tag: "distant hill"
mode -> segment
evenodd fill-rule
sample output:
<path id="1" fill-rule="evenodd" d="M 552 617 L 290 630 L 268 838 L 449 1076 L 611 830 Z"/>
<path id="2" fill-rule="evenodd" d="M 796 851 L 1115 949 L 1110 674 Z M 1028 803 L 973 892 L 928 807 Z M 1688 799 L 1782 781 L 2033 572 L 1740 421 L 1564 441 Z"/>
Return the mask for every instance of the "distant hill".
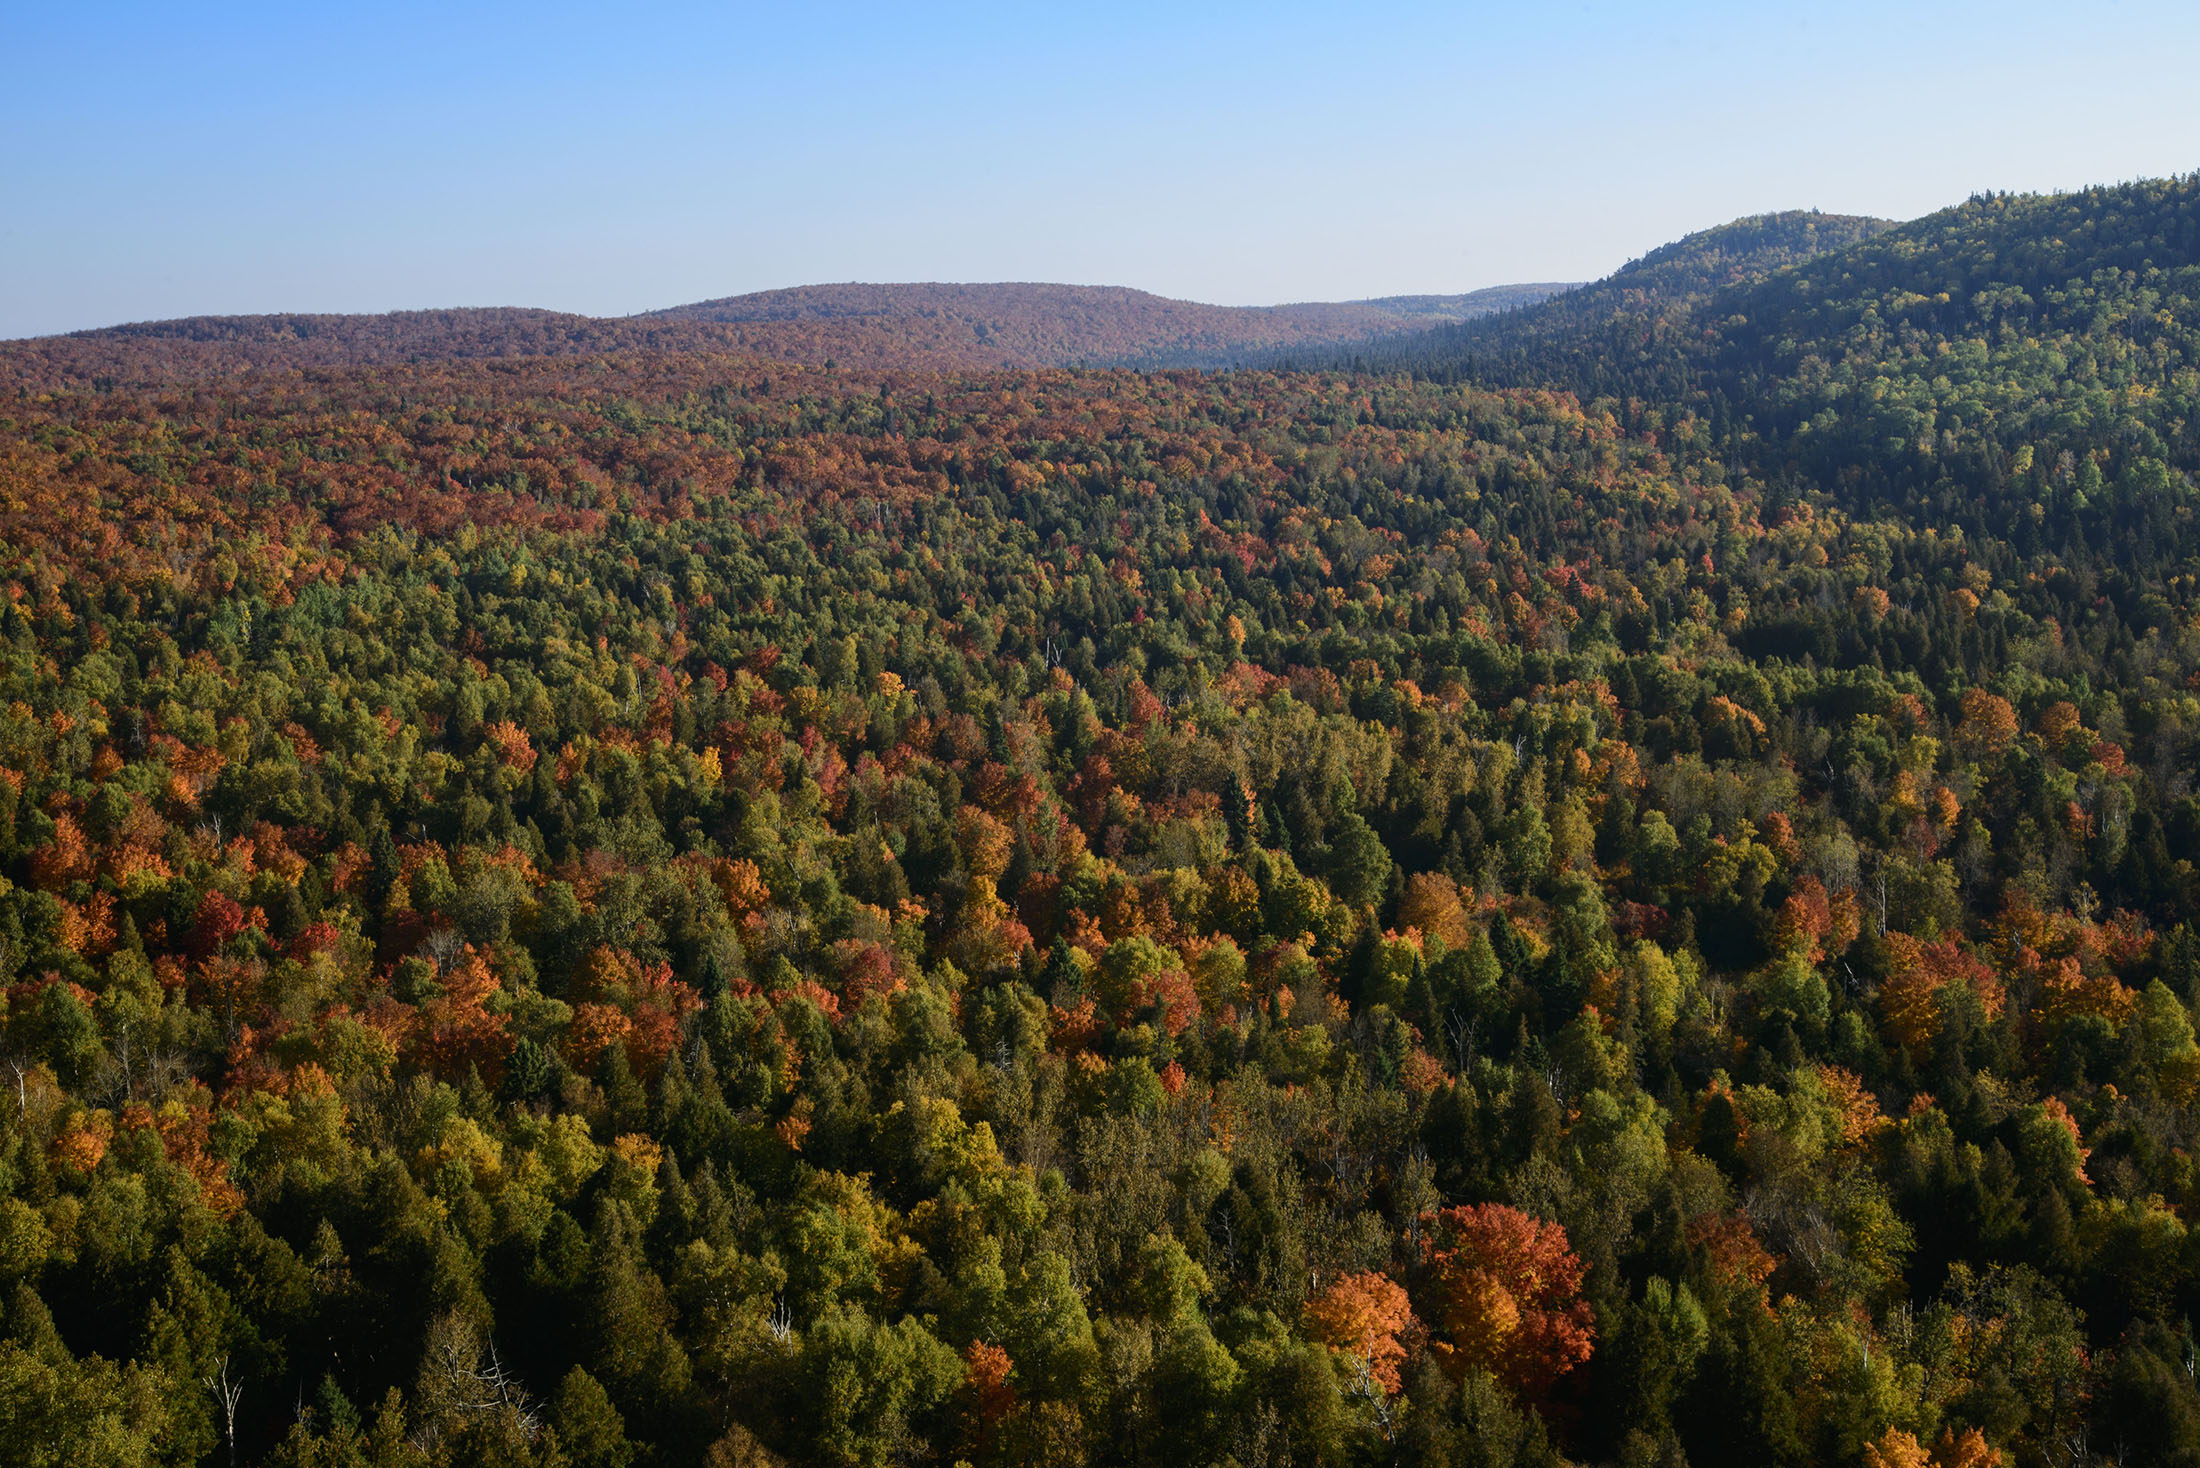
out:
<path id="1" fill-rule="evenodd" d="M 1395 314 L 1433 322 L 1458 322 L 1531 304 L 1579 288 L 1578 283 L 1524 283 L 1490 288 L 1462 295 L 1404 295 L 1370 299 L 1356 304 L 1378 307 Z"/>
<path id="2" fill-rule="evenodd" d="M 1441 321 L 1464 321 L 1568 288 L 1557 284 L 1513 285 L 1462 295 L 1257 307 L 1225 307 L 1175 300 L 1125 288 L 1026 284 L 807 286 L 706 301 L 625 318 L 600 318 L 520 308 L 463 309 L 366 315 L 282 315 L 186 318 L 0 344 L 0 373 L 27 387 L 49 389 L 88 383 L 159 385 L 271 370 L 307 370 L 436 360 L 590 355 L 630 351 L 704 352 L 871 369 L 957 370 L 1075 365 L 1160 367 L 1221 366 L 1286 350 L 1367 341 Z"/>
<path id="3" fill-rule="evenodd" d="M 801 287 L 701 302 L 647 314 L 642 320 L 705 323 L 870 323 L 903 329 L 921 322 L 924 334 L 967 332 L 979 349 L 1001 353 L 1005 365 L 1222 365 L 1249 355 L 1297 345 L 1373 339 L 1436 320 L 1458 323 L 1571 288 L 1561 284 L 1510 285 L 1464 295 L 1403 297 L 1338 303 L 1302 303 L 1263 307 L 1224 307 L 1172 299 L 1126 288 L 1025 283 L 873 285 L 852 283 Z"/>

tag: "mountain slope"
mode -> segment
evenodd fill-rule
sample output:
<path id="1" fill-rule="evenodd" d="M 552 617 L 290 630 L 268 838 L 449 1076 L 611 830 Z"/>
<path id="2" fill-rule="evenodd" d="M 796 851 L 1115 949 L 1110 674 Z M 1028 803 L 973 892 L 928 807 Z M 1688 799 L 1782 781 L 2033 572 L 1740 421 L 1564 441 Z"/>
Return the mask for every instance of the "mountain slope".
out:
<path id="1" fill-rule="evenodd" d="M 2050 195 L 1982 195 L 1908 224 L 1812 215 L 1771 216 L 1688 237 L 1597 283 L 1518 311 L 1350 350 L 1362 365 L 1500 385 L 1554 387 L 1622 403 L 1632 425 L 1654 416 L 1670 430 L 1711 437 L 1730 459 L 1839 491 L 1859 512 L 1890 498 L 2003 516 L 2049 505 L 2080 509 L 2102 496 L 2138 515 L 2180 514 L 2200 465 L 2200 174 Z"/>
<path id="2" fill-rule="evenodd" d="M 1399 337 L 1350 355 L 1378 370 L 1463 371 L 1494 384 L 1565 384 L 1589 394 L 1600 390 L 1618 364 L 1634 364 L 1671 346 L 1677 319 L 1707 297 L 1893 228 L 1894 222 L 1870 217 L 1795 211 L 1747 218 L 1684 237 L 1625 266 L 1608 278 L 1511 310 Z"/>
<path id="3" fill-rule="evenodd" d="M 2046 196 L 1983 195 L 1855 246 L 1714 297 L 1698 315 L 1708 330 L 1699 347 L 1701 387 L 1818 469 L 1929 475 L 1951 455 L 1987 452 L 2020 457 L 2044 474 L 2078 475 L 2063 456 L 2200 465 L 2200 175 Z"/>

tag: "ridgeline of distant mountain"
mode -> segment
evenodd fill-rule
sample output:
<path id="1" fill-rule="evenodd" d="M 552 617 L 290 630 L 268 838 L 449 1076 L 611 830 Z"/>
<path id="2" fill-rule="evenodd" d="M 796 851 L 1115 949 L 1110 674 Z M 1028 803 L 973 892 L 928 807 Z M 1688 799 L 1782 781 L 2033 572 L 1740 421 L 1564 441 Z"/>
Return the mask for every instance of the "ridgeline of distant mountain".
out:
<path id="1" fill-rule="evenodd" d="M 700 302 L 631 317 L 601 318 L 521 308 L 462 309 L 366 315 L 301 314 L 187 318 L 0 343 L 0 372 L 26 388 L 52 389 L 88 383 L 139 386 L 222 378 L 255 371 L 304 370 L 442 360 L 583 356 L 626 351 L 704 352 L 871 369 L 953 370 L 1090 365 L 1157 367 L 1221 366 L 1286 350 L 1369 340 L 1421 327 L 1431 320 L 1464 321 L 1570 288 L 1559 284 L 1510 285 L 1461 295 L 1258 307 L 1225 307 L 1175 300 L 1123 288 L 1027 284 L 808 286 Z"/>
<path id="2" fill-rule="evenodd" d="M 1579 283 L 1524 283 L 1488 288 L 1463 295 L 1406 295 L 1376 298 L 1354 304 L 1381 308 L 1392 313 L 1425 322 L 1457 322 L 1526 306 L 1581 287 Z"/>
<path id="3" fill-rule="evenodd" d="M 1462 322 L 1571 290 L 1559 283 L 1514 284 L 1461 295 L 1422 295 L 1337 303 L 1302 303 L 1265 307 L 1224 307 L 1166 298 L 1126 288 L 1017 283 L 876 285 L 851 283 L 800 287 L 695 303 L 648 314 L 640 320 L 721 325 L 773 323 L 842 326 L 858 322 L 909 329 L 949 340 L 968 340 L 978 352 L 998 353 L 1003 365 L 1042 366 L 1081 363 L 1140 366 L 1218 366 L 1293 344 L 1372 340 L 1433 321 Z"/>

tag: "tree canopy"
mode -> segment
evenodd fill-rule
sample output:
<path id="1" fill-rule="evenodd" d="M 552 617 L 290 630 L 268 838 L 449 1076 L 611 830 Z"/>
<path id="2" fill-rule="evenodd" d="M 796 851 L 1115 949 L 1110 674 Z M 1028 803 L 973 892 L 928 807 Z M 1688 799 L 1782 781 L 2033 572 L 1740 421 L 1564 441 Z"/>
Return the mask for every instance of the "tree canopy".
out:
<path id="1" fill-rule="evenodd" d="M 257 368 L 139 386 L 13 377 L 0 404 L 0 1439 L 26 1463 L 339 1465 L 912 1463 L 2181 1464 L 2200 1454 L 2194 1099 L 2200 1095 L 2200 575 L 2195 198 L 2190 179 L 2045 199 L 1983 198 L 1911 226 L 1788 216 L 1644 263 L 1674 294 L 1638 356 L 1607 331 L 1472 371 L 918 371 L 651 350 Z"/>

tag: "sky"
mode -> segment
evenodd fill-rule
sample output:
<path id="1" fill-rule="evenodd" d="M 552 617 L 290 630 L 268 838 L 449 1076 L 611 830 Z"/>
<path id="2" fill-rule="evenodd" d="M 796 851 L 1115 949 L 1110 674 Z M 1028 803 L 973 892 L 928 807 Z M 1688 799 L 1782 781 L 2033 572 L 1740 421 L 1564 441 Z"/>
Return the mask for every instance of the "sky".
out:
<path id="1" fill-rule="evenodd" d="M 0 339 L 197 314 L 528 305 L 610 316 L 761 289 L 828 281 L 1031 280 L 1123 285 L 1225 305 L 1354 298 L 1598 277 L 1669 239 L 1746 214 L 1795 207 L 1912 218 L 1984 190 L 2051 190 L 2194 170 L 2200 155 L 2200 5 L 2187 0 L 2002 3 L 1306 4 L 740 4 L 190 3 L 0 0 Z"/>

